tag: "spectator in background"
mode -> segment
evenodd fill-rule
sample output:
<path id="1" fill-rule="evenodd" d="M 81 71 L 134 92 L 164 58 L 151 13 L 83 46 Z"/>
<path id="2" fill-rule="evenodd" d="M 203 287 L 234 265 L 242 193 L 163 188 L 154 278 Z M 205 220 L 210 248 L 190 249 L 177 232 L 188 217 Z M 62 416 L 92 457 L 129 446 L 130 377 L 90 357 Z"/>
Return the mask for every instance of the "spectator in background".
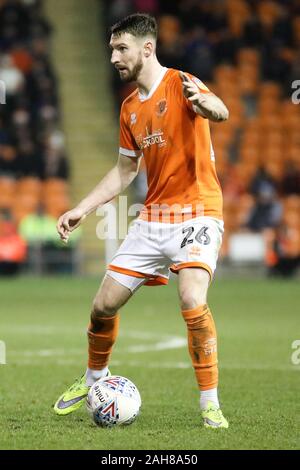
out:
<path id="1" fill-rule="evenodd" d="M 43 176 L 44 171 L 43 170 L 43 163 L 42 158 L 40 154 L 37 150 L 36 146 L 33 140 L 27 139 L 23 139 L 18 143 L 19 161 L 20 175 L 23 177 L 27 177 L 31 176 L 39 178 Z"/>
<path id="2" fill-rule="evenodd" d="M 8 101 L 21 91 L 23 87 L 25 82 L 23 73 L 15 66 L 12 59 L 10 55 L 7 54 L 2 56 L 0 63 L 0 80 L 4 81 L 6 85 L 6 92 Z"/>
<path id="3" fill-rule="evenodd" d="M 10 143 L 5 144 L 0 144 L 0 176 L 4 176 L 12 178 L 17 178 L 20 172 L 20 168 L 16 150 Z"/>
<path id="4" fill-rule="evenodd" d="M 282 180 L 281 189 L 282 194 L 285 195 L 297 194 L 300 195 L 300 173 L 299 164 L 298 166 L 293 162 L 291 161 L 286 164 Z"/>
<path id="5" fill-rule="evenodd" d="M 213 75 L 214 60 L 213 47 L 205 30 L 199 26 L 195 26 L 187 35 L 187 40 L 185 44 L 184 63 L 185 68 L 189 70 L 193 75 L 197 76 L 201 76 L 201 79 L 205 81 L 212 79 Z"/>
<path id="6" fill-rule="evenodd" d="M 57 236 L 56 223 L 56 219 L 45 212 L 41 205 L 37 212 L 24 217 L 21 221 L 19 227 L 19 231 L 23 239 L 27 241 L 29 254 L 28 261 L 29 264 L 40 264 L 40 271 L 45 271 L 48 273 L 72 273 L 72 261 L 73 249 L 77 244 L 81 236 L 81 229 L 70 238 L 68 245 L 63 245 Z"/>
<path id="7" fill-rule="evenodd" d="M 69 175 L 69 171 L 68 162 L 67 158 L 65 154 L 64 143 L 64 136 L 62 132 L 55 130 L 47 135 L 45 139 L 44 164 L 44 178 L 49 178 L 53 177 L 58 178 L 67 179 Z"/>
<path id="8" fill-rule="evenodd" d="M 26 258 L 27 250 L 26 243 L 17 232 L 17 228 L 12 219 L 11 214 L 7 211 L 2 211 L 0 214 L 0 275 L 13 275 L 19 272 L 20 269 Z"/>
<path id="9" fill-rule="evenodd" d="M 270 228 L 274 228 L 278 226 L 281 219 L 282 213 L 282 207 L 281 203 L 277 200 L 277 196 L 273 186 L 270 182 L 266 181 L 262 181 L 259 186 L 256 193 L 256 201 L 254 206 L 251 210 L 246 223 L 247 228 L 255 232 L 259 232 L 265 229 Z"/>
<path id="10" fill-rule="evenodd" d="M 270 175 L 266 172 L 264 168 L 260 167 L 257 171 L 250 185 L 249 192 L 254 196 L 258 196 L 261 190 L 269 186 L 273 188 L 274 190 L 276 189 L 275 184 L 275 183 Z"/>
<path id="11" fill-rule="evenodd" d="M 299 224 L 293 224 L 287 223 L 283 220 L 275 233 L 275 237 L 273 243 L 274 261 L 269 271 L 269 275 L 279 275 L 287 278 L 294 276 L 300 264 L 300 247 Z"/>
<path id="12" fill-rule="evenodd" d="M 166 67 L 176 68 L 180 69 L 184 68 L 184 45 L 181 34 L 181 25 L 180 21 L 176 16 L 168 15 L 161 15 L 158 22 L 159 27 L 158 44 L 157 55 L 158 53 L 158 60 L 164 63 Z"/>

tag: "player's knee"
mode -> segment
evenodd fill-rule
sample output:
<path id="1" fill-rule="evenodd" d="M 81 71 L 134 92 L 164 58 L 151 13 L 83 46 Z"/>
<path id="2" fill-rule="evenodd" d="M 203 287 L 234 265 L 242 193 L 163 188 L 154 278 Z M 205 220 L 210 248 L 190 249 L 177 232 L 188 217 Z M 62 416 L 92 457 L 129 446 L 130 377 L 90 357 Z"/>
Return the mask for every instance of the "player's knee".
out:
<path id="1" fill-rule="evenodd" d="M 108 298 L 100 299 L 95 298 L 93 304 L 92 308 L 91 317 L 92 321 L 96 321 L 102 318 L 110 317 L 115 315 L 116 314 L 118 309 L 115 303 L 113 300 Z"/>
<path id="2" fill-rule="evenodd" d="M 195 283 L 189 284 L 188 283 L 182 287 L 181 285 L 180 294 L 181 307 L 183 310 L 188 309 L 193 309 L 199 306 L 199 305 L 203 305 L 207 303 L 207 287 L 206 283 L 199 283 L 193 284 Z"/>
<path id="3" fill-rule="evenodd" d="M 209 283 L 209 276 L 206 271 L 201 269 L 197 269 L 194 274 L 192 278 L 189 276 L 182 280 L 179 286 L 179 294 L 181 305 L 182 310 L 192 309 L 198 307 L 199 305 L 203 305 L 207 303 L 207 294 Z"/>
<path id="4" fill-rule="evenodd" d="M 183 289 L 180 295 L 180 299 L 181 305 L 182 310 L 194 309 L 195 308 L 206 303 L 206 291 L 196 290 L 189 287 Z"/>

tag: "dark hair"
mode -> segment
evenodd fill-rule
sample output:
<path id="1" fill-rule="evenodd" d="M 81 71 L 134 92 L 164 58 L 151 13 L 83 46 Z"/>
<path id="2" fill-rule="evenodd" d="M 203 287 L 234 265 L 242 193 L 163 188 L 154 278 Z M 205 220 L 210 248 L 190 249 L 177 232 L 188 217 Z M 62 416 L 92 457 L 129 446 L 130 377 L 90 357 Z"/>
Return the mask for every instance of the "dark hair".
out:
<path id="1" fill-rule="evenodd" d="M 155 18 L 147 14 L 140 13 L 136 13 L 128 16 L 118 22 L 111 27 L 111 34 L 118 35 L 125 33 L 129 33 L 136 37 L 142 37 L 150 35 L 157 39 L 157 24 Z"/>

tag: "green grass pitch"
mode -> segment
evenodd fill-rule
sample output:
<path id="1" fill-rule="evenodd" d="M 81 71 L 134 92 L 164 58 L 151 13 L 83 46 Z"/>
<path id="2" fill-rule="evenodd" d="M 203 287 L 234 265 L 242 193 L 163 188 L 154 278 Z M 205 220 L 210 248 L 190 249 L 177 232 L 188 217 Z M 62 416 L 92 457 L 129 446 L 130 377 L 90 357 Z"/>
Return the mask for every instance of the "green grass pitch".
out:
<path id="1" fill-rule="evenodd" d="M 6 343 L 7 364 L 0 367 L 0 449 L 157 449 L 295 449 L 300 447 L 299 432 L 300 428 L 299 413 L 300 366 L 291 363 L 293 341 L 300 338 L 299 308 L 300 294 L 299 281 L 282 281 L 217 279 L 211 288 L 209 302 L 217 324 L 219 337 L 220 397 L 223 411 L 230 423 L 230 430 L 207 430 L 202 427 L 198 405 L 198 393 L 185 342 L 186 334 L 177 299 L 176 285 L 172 281 L 168 287 L 142 287 L 122 311 L 120 336 L 114 351 L 110 368 L 113 373 L 127 376 L 138 386 L 143 400 L 142 412 L 134 424 L 126 428 L 100 429 L 92 424 L 84 408 L 66 417 L 57 417 L 52 410 L 53 401 L 86 369 L 86 331 L 91 301 L 99 283 L 94 279 L 47 279 L 19 278 L 14 280 L 0 280 L 0 339 Z"/>

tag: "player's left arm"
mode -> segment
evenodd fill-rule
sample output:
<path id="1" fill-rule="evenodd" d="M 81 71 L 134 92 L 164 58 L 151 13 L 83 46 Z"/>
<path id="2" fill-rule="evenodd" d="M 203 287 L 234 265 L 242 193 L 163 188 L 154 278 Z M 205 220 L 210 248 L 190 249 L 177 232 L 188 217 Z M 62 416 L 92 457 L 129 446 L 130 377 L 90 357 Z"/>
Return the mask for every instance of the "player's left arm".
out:
<path id="1" fill-rule="evenodd" d="M 227 108 L 220 98 L 219 98 L 214 94 L 208 91 L 204 93 L 200 90 L 196 83 L 186 74 L 180 71 L 180 77 L 182 81 L 183 92 L 185 97 L 190 101 L 195 112 L 203 117 L 216 122 L 221 122 L 227 120 L 229 117 L 229 112 Z"/>

